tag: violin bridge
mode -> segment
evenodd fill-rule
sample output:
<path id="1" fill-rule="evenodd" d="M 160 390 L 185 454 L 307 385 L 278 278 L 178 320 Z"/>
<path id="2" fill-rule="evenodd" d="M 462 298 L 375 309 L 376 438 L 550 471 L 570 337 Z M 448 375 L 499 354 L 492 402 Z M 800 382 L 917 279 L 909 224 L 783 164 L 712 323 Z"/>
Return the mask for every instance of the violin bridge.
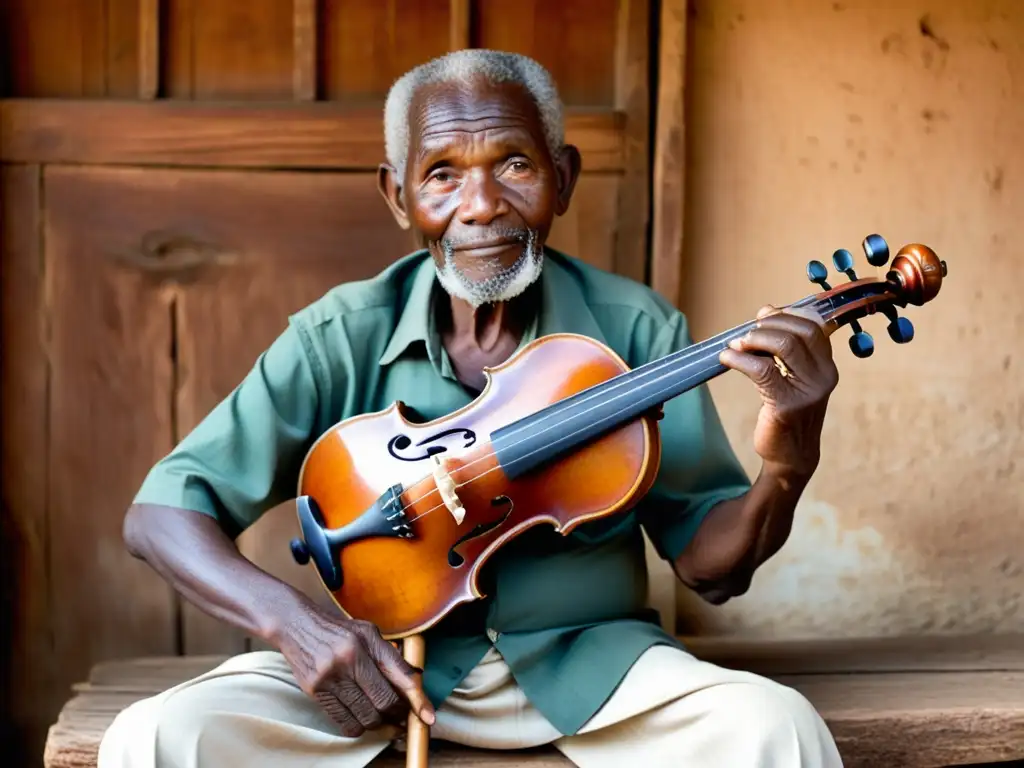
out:
<path id="1" fill-rule="evenodd" d="M 435 453 L 433 457 L 434 462 L 433 475 L 438 491 L 445 506 L 452 515 L 458 525 L 461 525 L 465 517 L 465 510 L 456 493 L 456 484 L 441 461 Z"/>

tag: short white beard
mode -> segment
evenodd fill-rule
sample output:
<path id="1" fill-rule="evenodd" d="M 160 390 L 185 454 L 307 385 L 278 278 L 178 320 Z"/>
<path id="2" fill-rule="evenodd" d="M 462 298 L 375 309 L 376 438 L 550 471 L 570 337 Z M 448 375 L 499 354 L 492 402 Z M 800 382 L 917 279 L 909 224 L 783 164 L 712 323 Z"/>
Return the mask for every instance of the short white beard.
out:
<path id="1" fill-rule="evenodd" d="M 444 254 L 444 264 L 435 270 L 439 281 L 447 294 L 465 301 L 475 308 L 487 303 L 507 301 L 520 295 L 539 278 L 543 265 L 543 249 L 537 247 L 537 234 L 530 229 L 521 256 L 509 267 L 497 267 L 489 277 L 473 278 L 456 265 L 452 243 L 441 240 L 440 246 Z"/>

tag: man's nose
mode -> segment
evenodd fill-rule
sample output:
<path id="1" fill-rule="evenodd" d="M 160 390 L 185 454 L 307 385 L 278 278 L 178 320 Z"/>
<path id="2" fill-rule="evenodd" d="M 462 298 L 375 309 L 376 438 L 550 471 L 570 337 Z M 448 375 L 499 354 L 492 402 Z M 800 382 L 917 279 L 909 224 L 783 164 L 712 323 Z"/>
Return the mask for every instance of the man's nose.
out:
<path id="1" fill-rule="evenodd" d="M 483 171 L 475 171 L 467 175 L 462 187 L 460 204 L 458 214 L 461 223 L 466 224 L 486 225 L 508 212 L 508 206 L 503 196 L 503 187 L 491 174 Z"/>

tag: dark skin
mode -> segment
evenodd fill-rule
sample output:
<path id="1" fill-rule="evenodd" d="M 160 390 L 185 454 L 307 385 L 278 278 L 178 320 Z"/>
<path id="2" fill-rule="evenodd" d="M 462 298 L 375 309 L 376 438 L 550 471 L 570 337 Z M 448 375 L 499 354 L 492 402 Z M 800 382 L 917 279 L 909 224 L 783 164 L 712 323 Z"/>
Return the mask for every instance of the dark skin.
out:
<path id="1" fill-rule="evenodd" d="M 496 265 L 513 265 L 524 245 L 502 236 L 510 230 L 532 229 L 542 245 L 556 216 L 567 210 L 580 169 L 579 152 L 569 145 L 553 158 L 546 147 L 538 114 L 526 92 L 510 84 L 498 87 L 481 84 L 470 89 L 438 86 L 420 91 L 410 111 L 410 146 L 404 178 L 388 165 L 381 165 L 378 186 L 400 226 L 413 231 L 441 265 L 443 238 L 456 244 L 455 261 L 467 274 L 484 276 Z M 319 700 L 344 735 L 354 737 L 368 730 L 402 725 L 411 706 L 428 725 L 434 721 L 433 709 L 398 651 L 370 624 L 341 618 L 251 563 L 211 518 L 188 510 L 138 505 L 128 509 L 123 533 L 129 550 L 159 572 L 181 594 L 204 611 L 279 648 L 304 692 Z M 759 313 L 760 325 L 720 357 L 725 365 L 749 377 L 763 398 L 753 441 L 763 467 L 748 494 L 717 505 L 673 567 L 679 578 L 710 602 L 721 603 L 748 590 L 754 572 L 783 545 L 789 534 L 797 501 L 818 464 L 821 432 L 828 401 L 839 379 L 826 336 L 816 320 L 767 307 Z M 478 389 L 484 384 L 483 368 L 501 363 L 513 353 L 536 305 L 535 293 L 527 291 L 511 301 L 477 307 L 453 296 L 439 306 L 438 326 L 457 374 L 467 387 Z M 773 354 L 783 360 L 792 374 L 784 378 L 772 362 Z"/>

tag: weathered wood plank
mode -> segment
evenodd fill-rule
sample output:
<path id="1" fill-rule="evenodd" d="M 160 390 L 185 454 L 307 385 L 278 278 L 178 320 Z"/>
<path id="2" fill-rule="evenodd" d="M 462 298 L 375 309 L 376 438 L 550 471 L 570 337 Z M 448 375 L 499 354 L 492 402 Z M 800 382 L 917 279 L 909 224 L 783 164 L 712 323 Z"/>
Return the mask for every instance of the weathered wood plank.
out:
<path id="1" fill-rule="evenodd" d="M 474 4 L 472 44 L 477 47 L 517 52 L 532 57 L 549 70 L 557 85 L 560 96 L 567 106 L 588 108 L 613 107 L 616 103 L 616 43 L 619 19 L 618 12 L 623 0 L 560 0 L 554 3 L 547 0 L 488 0 Z M 585 160 L 584 168 L 595 170 Z"/>
<path id="2" fill-rule="evenodd" d="M 620 186 L 614 245 L 614 271 L 642 283 L 647 281 L 649 198 L 648 157 L 649 111 L 649 20 L 650 8 L 648 0 L 619 0 L 616 47 L 615 106 L 627 117 L 623 138 L 623 156 L 624 178 Z M 663 570 L 665 565 L 654 566 Z"/>
<path id="3" fill-rule="evenodd" d="M 565 215 L 554 220 L 548 240 L 551 246 L 600 268 L 610 271 L 614 269 L 614 244 L 618 193 L 622 179 L 619 174 L 583 173 L 579 178 L 568 210 Z"/>
<path id="4" fill-rule="evenodd" d="M 318 70 L 317 66 L 318 48 L 318 0 L 293 0 L 293 98 L 298 101 L 311 101 L 317 98 L 317 82 Z"/>
<path id="5" fill-rule="evenodd" d="M 150 98 L 146 95 L 148 70 L 140 66 L 143 61 L 154 61 L 157 50 L 143 50 L 147 37 L 147 19 L 159 25 L 152 7 L 161 0 L 107 0 L 106 63 L 107 68 L 106 96 L 112 98 Z M 154 25 L 153 31 L 158 32 L 158 27 Z"/>
<path id="6" fill-rule="evenodd" d="M 161 0 L 138 0 L 138 39 L 137 43 L 138 53 L 138 98 L 147 100 L 156 98 L 159 94 L 161 70 L 160 63 L 160 6 Z"/>
<path id="7" fill-rule="evenodd" d="M 453 51 L 468 48 L 471 44 L 471 0 L 449 0 L 449 49 Z"/>
<path id="8" fill-rule="evenodd" d="M 122 200 L 132 193 L 112 186 L 108 171 L 85 168 L 49 168 L 44 175 L 47 284 L 51 305 L 51 360 L 49 474 L 50 609 L 53 626 L 54 689 L 47 695 L 60 698 L 59 690 L 82 678 L 96 661 L 127 655 L 175 653 L 175 610 L 171 589 L 147 566 L 128 555 L 122 539 L 123 514 L 149 467 L 171 447 L 171 325 L 167 298 L 156 281 L 125 268 L 111 255 L 123 246 Z"/>
<path id="9" fill-rule="evenodd" d="M 1024 671 L 1024 638 L 1017 634 L 988 635 L 858 638 L 825 641 L 819 640 L 752 641 L 735 638 L 706 636 L 681 638 L 689 650 L 699 658 L 724 666 L 735 666 L 765 675 L 852 673 L 978 671 Z"/>
<path id="10" fill-rule="evenodd" d="M 318 84 L 318 69 L 317 65 L 318 49 L 318 0 L 293 0 L 293 76 L 292 80 L 293 98 L 298 101 L 312 101 L 317 98 Z"/>
<path id="11" fill-rule="evenodd" d="M 349 108 L 327 103 L 241 104 L 209 104 L 178 101 L 133 102 L 97 101 L 8 100 L 0 102 L 0 159 L 10 162 L 153 165 L 374 170 L 384 157 L 382 116 L 380 106 Z M 616 171 L 624 169 L 623 143 L 624 115 L 618 111 L 571 112 L 567 119 L 567 139 L 581 148 L 586 171 Z"/>
<path id="12" fill-rule="evenodd" d="M 135 96 L 137 88 L 135 59 L 138 42 L 138 0 L 5 0 L 0 11 L 0 48 L 3 52 L 5 96 L 56 98 Z"/>
<path id="13" fill-rule="evenodd" d="M 118 205 L 123 239 L 140 247 L 148 233 L 159 233 L 144 248 L 163 252 L 165 262 L 187 252 L 208 254 L 210 258 L 192 270 L 161 272 L 162 281 L 175 287 L 177 377 L 175 434 L 179 440 L 240 382 L 260 354 L 285 327 L 288 315 L 316 299 L 336 284 L 369 277 L 416 247 L 407 234 L 398 227 L 376 189 L 374 174 L 257 173 L 165 169 L 111 170 L 107 177 L 124 191 Z M 320 592 L 311 569 L 296 566 L 286 543 L 295 535 L 293 509 L 287 505 L 272 511 L 238 539 L 239 549 L 257 564 L 317 598 Z M 182 608 L 184 653 L 215 653 L 244 651 L 242 635 L 185 603 Z"/>
<path id="14" fill-rule="evenodd" d="M 101 75 L 104 62 L 86 58 L 84 19 L 105 11 L 96 0 L 85 2 L 78 0 L 11 0 L 3 10 L 5 23 L 0 26 L 0 32 L 4 37 L 4 65 L 9 95 L 20 96 L 59 97 L 98 96 L 104 93 L 85 91 L 86 84 L 95 81 L 94 72 L 98 64 Z"/>
<path id="15" fill-rule="evenodd" d="M 168 59 L 166 77 L 169 93 L 174 99 L 184 96 L 199 100 L 234 99 L 244 100 L 291 99 L 293 83 L 293 65 L 292 0 L 266 0 L 250 3 L 233 0 L 188 0 L 170 4 L 186 6 L 176 13 L 169 14 L 165 37 L 172 48 L 179 48 L 182 54 Z"/>
<path id="16" fill-rule="evenodd" d="M 661 0 L 659 43 L 657 113 L 654 144 L 653 190 L 653 221 L 650 278 L 651 286 L 674 305 L 678 305 L 682 270 L 685 206 L 685 110 L 687 1 L 683 0 Z"/>
<path id="17" fill-rule="evenodd" d="M 45 266 L 43 261 L 40 218 L 41 176 L 39 166 L 7 166 L 0 168 L 0 307 L 0 458 L 0 596 L 4 611 L 0 622 L 0 704 L 0 709 L 9 714 L 0 731 L 15 749 L 16 764 L 41 750 L 47 725 L 59 710 L 64 695 L 54 684 L 49 598 L 47 499 L 47 405 L 49 370 L 46 350 L 47 314 L 44 291 Z"/>
<path id="18" fill-rule="evenodd" d="M 194 33 L 192 19 L 201 5 L 200 0 L 174 0 L 166 3 L 166 9 L 161 18 L 160 39 L 162 66 L 161 78 L 163 95 L 169 98 L 179 100 L 192 98 L 194 85 L 192 74 L 194 50 Z"/>
<path id="19" fill-rule="evenodd" d="M 321 88 L 324 99 L 356 103 L 382 103 L 393 81 L 413 67 L 445 53 L 449 46 L 449 0 L 390 0 L 386 2 L 368 2 L 364 0 L 321 0 L 321 37 L 323 44 Z"/>

